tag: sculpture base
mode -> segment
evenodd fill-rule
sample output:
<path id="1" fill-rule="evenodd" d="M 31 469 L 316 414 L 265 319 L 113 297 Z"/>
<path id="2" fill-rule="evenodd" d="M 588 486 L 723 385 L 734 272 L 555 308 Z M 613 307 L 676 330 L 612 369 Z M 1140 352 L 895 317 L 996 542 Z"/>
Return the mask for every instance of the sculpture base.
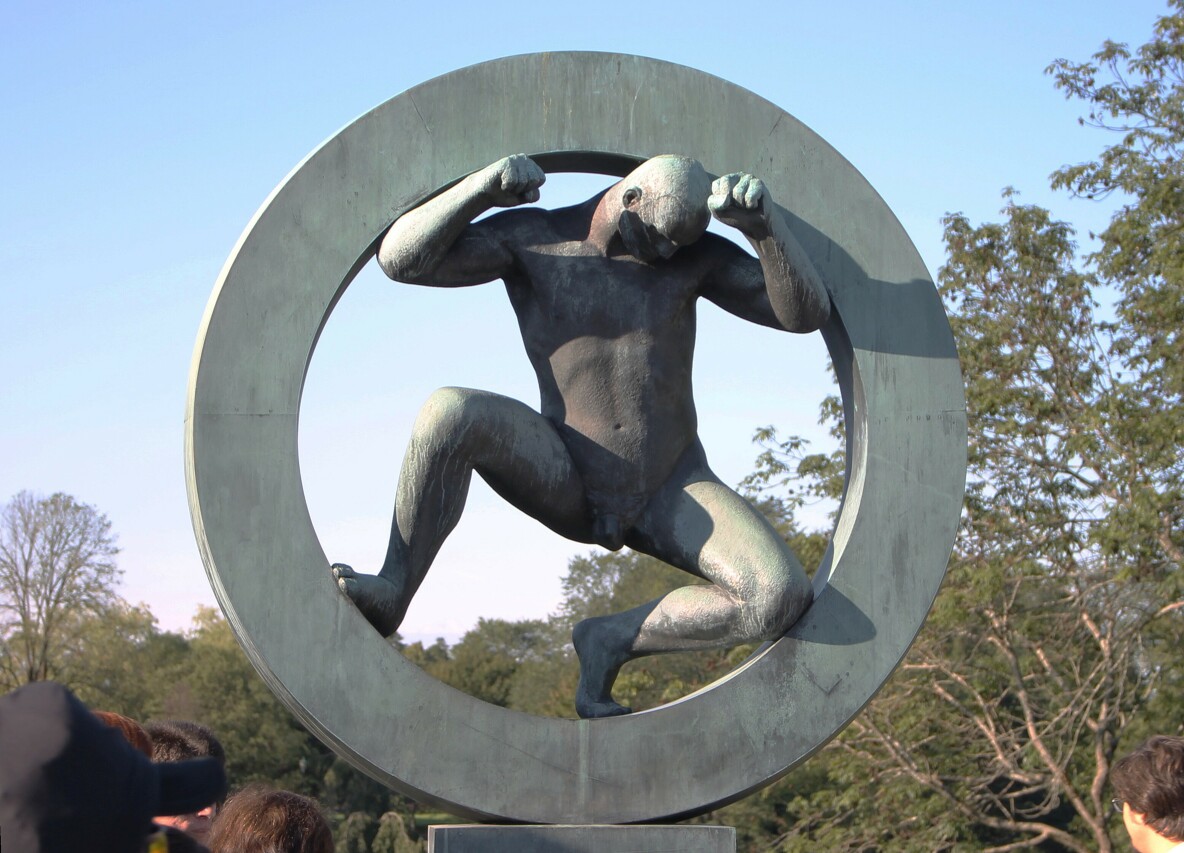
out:
<path id="1" fill-rule="evenodd" d="M 619 850 L 634 853 L 736 853 L 736 830 L 730 827 L 691 825 L 475 825 L 435 825 L 428 828 L 427 853 L 614 853 Z"/>

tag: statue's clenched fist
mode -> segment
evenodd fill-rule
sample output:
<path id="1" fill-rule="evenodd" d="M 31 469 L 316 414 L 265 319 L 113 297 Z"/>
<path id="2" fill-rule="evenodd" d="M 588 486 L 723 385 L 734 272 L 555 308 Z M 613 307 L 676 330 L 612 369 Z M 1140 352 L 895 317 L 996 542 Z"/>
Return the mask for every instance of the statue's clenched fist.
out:
<path id="1" fill-rule="evenodd" d="M 760 179 L 745 173 L 732 173 L 716 179 L 712 185 L 712 193 L 708 200 L 708 206 L 713 216 L 721 222 L 739 230 L 747 236 L 757 239 L 763 238 L 768 232 L 768 215 L 772 202 L 766 187 Z"/>
<path id="2" fill-rule="evenodd" d="M 546 180 L 546 176 L 542 169 L 530 158 L 524 154 L 516 154 L 498 160 L 478 173 L 482 184 L 482 193 L 491 205 L 498 207 L 511 207 L 538 201 L 540 197 L 539 188 Z"/>

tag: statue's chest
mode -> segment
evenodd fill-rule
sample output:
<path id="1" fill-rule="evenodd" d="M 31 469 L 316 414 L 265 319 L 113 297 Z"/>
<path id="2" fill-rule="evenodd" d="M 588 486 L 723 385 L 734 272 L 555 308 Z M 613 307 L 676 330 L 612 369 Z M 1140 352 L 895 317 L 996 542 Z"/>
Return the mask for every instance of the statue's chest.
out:
<path id="1" fill-rule="evenodd" d="M 525 308 L 536 314 L 536 319 L 582 334 L 614 335 L 637 329 L 654 329 L 679 323 L 693 302 L 695 281 L 683 265 L 673 262 L 650 265 L 630 259 L 611 259 L 593 255 L 533 252 L 525 257 L 522 264 L 523 278 L 518 289 L 511 282 L 510 293 L 517 309 Z"/>

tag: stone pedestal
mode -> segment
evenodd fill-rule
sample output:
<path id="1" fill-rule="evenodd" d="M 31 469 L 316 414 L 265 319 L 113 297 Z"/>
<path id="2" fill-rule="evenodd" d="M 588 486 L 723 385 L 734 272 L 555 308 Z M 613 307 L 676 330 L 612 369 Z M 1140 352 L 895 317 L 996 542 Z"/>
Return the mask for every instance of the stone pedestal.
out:
<path id="1" fill-rule="evenodd" d="M 718 826 L 648 825 L 521 825 L 500 826 L 475 824 L 471 825 L 442 825 L 429 827 L 427 853 L 615 853 L 622 850 L 633 853 L 736 853 L 735 828 Z"/>

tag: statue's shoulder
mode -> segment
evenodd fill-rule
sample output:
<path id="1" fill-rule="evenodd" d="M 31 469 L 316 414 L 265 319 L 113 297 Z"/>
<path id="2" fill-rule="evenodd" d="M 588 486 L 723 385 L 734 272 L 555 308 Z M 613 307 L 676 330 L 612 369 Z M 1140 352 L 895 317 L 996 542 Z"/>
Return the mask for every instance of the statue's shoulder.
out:
<path id="1" fill-rule="evenodd" d="M 537 207 L 517 207 L 499 211 L 474 224 L 494 229 L 507 236 L 521 235 L 535 239 L 547 233 L 558 232 L 560 225 L 556 217 L 558 211 Z"/>
<path id="2" fill-rule="evenodd" d="M 738 263 L 743 264 L 752 263 L 760 264 L 758 260 L 746 245 L 723 236 L 708 231 L 700 239 L 690 246 L 686 247 L 689 254 L 695 255 L 716 265 Z"/>
<path id="3" fill-rule="evenodd" d="M 495 228 L 501 237 L 512 242 L 527 242 L 532 244 L 577 241 L 583 238 L 588 232 L 589 214 L 582 204 L 573 206 L 553 209 L 533 206 L 513 208 L 501 211 L 483 220 Z"/>

